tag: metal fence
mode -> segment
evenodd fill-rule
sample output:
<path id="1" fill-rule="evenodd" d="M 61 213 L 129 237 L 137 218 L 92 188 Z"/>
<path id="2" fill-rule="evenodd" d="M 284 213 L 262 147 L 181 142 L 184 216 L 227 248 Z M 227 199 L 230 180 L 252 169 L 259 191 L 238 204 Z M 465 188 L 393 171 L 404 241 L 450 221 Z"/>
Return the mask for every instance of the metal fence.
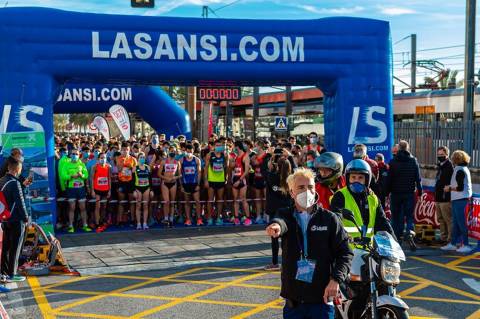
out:
<path id="1" fill-rule="evenodd" d="M 401 139 L 409 141 L 412 154 L 417 157 L 419 163 L 423 164 L 432 165 L 436 164 L 436 149 L 440 146 L 447 146 L 451 152 L 458 150 L 462 150 L 464 145 L 464 136 L 465 132 L 473 135 L 473 151 L 471 155 L 471 160 L 470 167 L 480 168 L 480 122 L 476 121 L 471 123 L 459 122 L 398 122 L 394 123 L 394 137 L 396 142 Z"/>

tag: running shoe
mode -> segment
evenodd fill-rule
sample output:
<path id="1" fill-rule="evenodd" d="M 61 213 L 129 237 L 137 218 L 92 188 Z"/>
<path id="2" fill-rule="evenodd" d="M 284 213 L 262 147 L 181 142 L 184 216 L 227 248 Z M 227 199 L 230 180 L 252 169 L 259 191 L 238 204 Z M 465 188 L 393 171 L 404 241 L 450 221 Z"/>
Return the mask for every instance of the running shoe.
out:
<path id="1" fill-rule="evenodd" d="M 248 226 L 252 225 L 252 220 L 249 218 L 247 218 L 243 220 L 243 225 Z"/>
<path id="2" fill-rule="evenodd" d="M 461 247 L 456 250 L 456 252 L 461 253 L 467 254 L 471 252 L 472 250 L 472 248 L 470 246 L 466 245 L 462 245 Z"/>
<path id="3" fill-rule="evenodd" d="M 143 230 L 148 230 L 149 228 L 148 224 L 147 223 L 143 223 Z"/>
<path id="4" fill-rule="evenodd" d="M 231 216 L 229 220 L 230 223 L 235 223 L 235 217 L 233 216 Z"/>
<path id="5" fill-rule="evenodd" d="M 12 291 L 4 286 L 0 285 L 0 293 L 8 293 Z"/>
<path id="6" fill-rule="evenodd" d="M 257 216 L 255 223 L 258 224 L 264 224 L 264 222 L 263 218 L 259 215 L 260 216 Z"/>
<path id="7" fill-rule="evenodd" d="M 212 218 L 208 218 L 207 222 L 207 226 L 213 226 L 213 219 Z"/>
<path id="8" fill-rule="evenodd" d="M 234 224 L 236 225 L 240 225 L 240 220 L 238 218 L 234 218 Z"/>
<path id="9" fill-rule="evenodd" d="M 97 227 L 95 231 L 97 232 L 95 233 L 100 233 L 105 231 L 107 227 L 106 225 L 101 225 Z"/>
<path id="10" fill-rule="evenodd" d="M 203 221 L 200 217 L 198 220 L 197 218 L 197 226 L 201 226 L 204 225 Z"/>
<path id="11" fill-rule="evenodd" d="M 86 225 L 82 227 L 82 231 L 87 232 L 92 232 L 92 229 Z"/>
<path id="12" fill-rule="evenodd" d="M 247 218 L 246 216 L 242 216 L 241 219 L 242 224 Z"/>
<path id="13" fill-rule="evenodd" d="M 67 229 L 67 233 L 74 233 L 75 231 L 73 226 L 69 226 Z"/>
<path id="14" fill-rule="evenodd" d="M 15 276 L 10 276 L 7 278 L 7 282 L 22 282 L 26 280 L 26 277 L 18 275 L 13 275 Z"/>
<path id="15" fill-rule="evenodd" d="M 139 222 L 136 227 L 136 230 L 142 230 L 142 226 Z"/>
<path id="16" fill-rule="evenodd" d="M 192 226 L 192 223 L 190 219 L 187 219 L 184 224 L 186 226 Z"/>
<path id="17" fill-rule="evenodd" d="M 446 245 L 441 247 L 440 249 L 444 251 L 453 251 L 457 250 L 457 247 L 456 246 L 451 244 L 452 243 L 450 243 Z"/>
<path id="18" fill-rule="evenodd" d="M 222 226 L 224 224 L 222 219 L 219 217 L 218 219 L 217 217 L 215 224 L 218 226 Z"/>
<path id="19" fill-rule="evenodd" d="M 269 264 L 264 267 L 264 270 L 269 271 L 276 271 L 280 270 L 280 266 L 277 264 Z"/>

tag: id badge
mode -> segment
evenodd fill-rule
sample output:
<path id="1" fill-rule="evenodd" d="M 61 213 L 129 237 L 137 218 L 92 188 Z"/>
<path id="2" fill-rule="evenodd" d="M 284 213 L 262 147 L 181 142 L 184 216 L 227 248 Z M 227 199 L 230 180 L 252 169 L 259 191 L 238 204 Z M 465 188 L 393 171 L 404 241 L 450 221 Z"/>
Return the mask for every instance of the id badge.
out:
<path id="1" fill-rule="evenodd" d="M 316 262 L 313 260 L 306 259 L 302 259 L 298 261 L 297 262 L 297 269 L 296 280 L 303 281 L 303 282 L 312 283 Z"/>

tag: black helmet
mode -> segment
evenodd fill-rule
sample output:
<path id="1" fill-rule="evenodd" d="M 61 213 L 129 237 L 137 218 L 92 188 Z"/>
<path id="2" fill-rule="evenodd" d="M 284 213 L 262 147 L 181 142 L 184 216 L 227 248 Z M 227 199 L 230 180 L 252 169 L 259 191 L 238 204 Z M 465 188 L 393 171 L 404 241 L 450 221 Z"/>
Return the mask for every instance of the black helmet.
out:
<path id="1" fill-rule="evenodd" d="M 365 161 L 361 159 L 355 159 L 353 160 L 347 164 L 346 169 L 346 173 L 345 171 L 347 185 L 349 185 L 350 184 L 349 179 L 349 175 L 352 173 L 364 174 L 366 178 L 367 183 L 365 186 L 368 188 L 370 184 L 372 176 L 372 173 L 370 165 Z"/>
<path id="2" fill-rule="evenodd" d="M 321 168 L 327 168 L 332 170 L 332 174 L 326 177 L 323 177 L 319 174 L 316 175 L 321 184 L 325 185 L 329 185 L 339 178 L 342 174 L 343 170 L 343 158 L 340 154 L 333 152 L 326 152 L 318 156 L 315 160 L 315 167 L 317 170 Z"/>

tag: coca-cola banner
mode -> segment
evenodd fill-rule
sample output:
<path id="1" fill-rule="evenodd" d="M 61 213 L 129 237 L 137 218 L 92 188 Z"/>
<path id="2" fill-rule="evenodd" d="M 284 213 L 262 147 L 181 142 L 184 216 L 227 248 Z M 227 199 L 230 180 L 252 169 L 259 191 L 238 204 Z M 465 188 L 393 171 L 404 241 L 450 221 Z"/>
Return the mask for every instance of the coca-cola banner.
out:
<path id="1" fill-rule="evenodd" d="M 474 197 L 469 203 L 466 208 L 466 218 L 470 237 L 475 239 L 480 240 L 480 198 L 478 198 Z"/>
<path id="2" fill-rule="evenodd" d="M 425 190 L 420 198 L 417 198 L 414 211 L 414 216 L 415 224 L 424 224 L 431 225 L 435 228 L 439 228 L 439 224 L 438 219 L 436 213 L 434 197 L 434 193 L 430 191 Z"/>

